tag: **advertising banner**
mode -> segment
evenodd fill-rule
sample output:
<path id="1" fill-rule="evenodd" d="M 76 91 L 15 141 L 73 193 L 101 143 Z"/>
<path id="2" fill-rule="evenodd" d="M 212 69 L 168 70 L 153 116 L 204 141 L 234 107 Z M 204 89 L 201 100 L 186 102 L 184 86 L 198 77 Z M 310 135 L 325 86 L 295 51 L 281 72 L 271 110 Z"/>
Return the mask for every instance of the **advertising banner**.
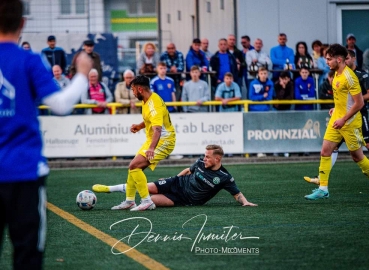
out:
<path id="1" fill-rule="evenodd" d="M 297 112 L 293 111 L 283 112 L 276 112 L 257 113 L 251 112 L 244 115 L 244 149 L 245 153 L 257 153 L 261 152 L 265 153 L 284 152 L 320 152 L 327 123 L 330 118 L 327 111 L 305 111 Z"/>
<path id="2" fill-rule="evenodd" d="M 144 130 L 134 134 L 129 131 L 132 124 L 137 124 L 142 122 L 142 116 L 138 114 L 136 115 L 76 115 L 63 117 L 51 116 L 43 116 L 39 117 L 44 141 L 44 155 L 49 158 L 66 157 L 131 156 L 135 154 L 146 139 Z M 171 119 L 177 133 L 177 140 L 175 149 L 172 154 L 203 154 L 207 144 L 219 144 L 223 146 L 226 153 L 242 153 L 244 148 L 243 145 L 243 113 L 217 113 L 211 114 L 207 113 L 189 114 L 172 114 Z"/>

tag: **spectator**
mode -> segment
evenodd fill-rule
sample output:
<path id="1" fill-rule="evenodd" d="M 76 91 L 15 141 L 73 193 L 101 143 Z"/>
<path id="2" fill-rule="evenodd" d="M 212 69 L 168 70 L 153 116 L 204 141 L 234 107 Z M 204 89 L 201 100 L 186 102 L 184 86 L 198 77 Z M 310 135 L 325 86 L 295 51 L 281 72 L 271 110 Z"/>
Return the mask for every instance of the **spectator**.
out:
<path id="1" fill-rule="evenodd" d="M 182 111 L 191 113 L 194 112 L 208 112 L 208 106 L 201 106 L 202 103 L 210 100 L 210 91 L 208 85 L 204 80 L 200 80 L 201 71 L 198 66 L 192 66 L 190 72 L 191 80 L 186 82 L 183 87 L 182 96 L 182 102 L 192 101 L 196 101 L 198 105 L 194 106 L 184 106 Z"/>
<path id="2" fill-rule="evenodd" d="M 63 73 L 62 75 L 62 70 L 60 66 L 58 65 L 54 65 L 52 69 L 53 74 L 56 81 L 60 86 L 60 88 L 64 88 L 68 86 L 70 84 L 70 80 L 68 78 L 67 79 Z"/>
<path id="3" fill-rule="evenodd" d="M 270 58 L 266 52 L 262 51 L 263 43 L 263 41 L 259 38 L 257 38 L 254 43 L 254 49 L 247 52 L 246 55 L 246 62 L 249 72 L 247 76 L 247 89 L 249 89 L 251 81 L 253 81 L 256 77 L 259 68 L 263 66 L 269 70 L 271 70 L 273 65 Z M 246 95 L 245 100 L 247 97 Z"/>
<path id="4" fill-rule="evenodd" d="M 313 51 L 312 56 L 314 63 L 314 68 L 318 68 L 318 59 L 319 59 L 321 55 L 320 52 L 321 48 L 323 45 L 321 41 L 320 40 L 316 40 L 312 42 L 312 46 L 311 46 Z"/>
<path id="5" fill-rule="evenodd" d="M 355 52 L 356 56 L 356 61 L 355 65 L 360 69 L 362 69 L 363 63 L 363 53 L 356 45 L 356 37 L 354 36 L 355 35 L 351 33 L 347 35 L 346 40 L 346 48 Z"/>
<path id="6" fill-rule="evenodd" d="M 25 41 L 23 43 L 22 41 L 21 47 L 25 50 L 31 50 L 31 46 L 29 42 Z"/>
<path id="7" fill-rule="evenodd" d="M 169 43 L 167 46 L 167 51 L 166 51 L 161 55 L 160 60 L 161 61 L 166 63 L 167 68 L 167 72 L 171 72 L 175 73 L 184 71 L 184 58 L 182 53 L 176 50 L 174 43 Z M 181 93 L 180 84 L 181 78 L 181 74 L 172 74 L 167 76 L 170 77 L 174 80 L 176 89 L 176 99 L 180 101 Z"/>
<path id="8" fill-rule="evenodd" d="M 139 74 L 150 73 L 155 73 L 156 69 L 156 67 L 158 64 L 160 60 L 159 53 L 158 55 L 157 49 L 154 43 L 150 42 L 146 42 L 143 47 L 142 52 L 139 57 L 137 63 L 137 67 Z"/>
<path id="9" fill-rule="evenodd" d="M 239 100 L 241 99 L 241 93 L 239 85 L 233 81 L 233 74 L 229 72 L 227 72 L 224 76 L 224 82 L 218 85 L 217 90 L 216 88 L 215 99 L 217 101 L 221 101 L 222 103 L 219 110 L 221 112 L 233 112 L 238 111 L 238 105 L 228 105 L 229 102 Z"/>
<path id="10" fill-rule="evenodd" d="M 315 99 L 316 97 L 314 81 L 313 79 L 310 75 L 309 69 L 303 66 L 300 70 L 300 77 L 298 77 L 295 81 L 295 99 L 298 100 L 308 100 Z M 295 106 L 295 110 L 312 110 L 314 109 L 314 105 L 312 104 L 300 104 Z"/>
<path id="11" fill-rule="evenodd" d="M 290 72 L 286 71 L 282 71 L 279 76 L 279 81 L 276 82 L 274 86 L 275 92 L 274 99 L 277 100 L 293 100 L 294 98 L 294 90 L 293 83 L 291 80 Z M 291 109 L 291 105 L 289 104 L 274 104 L 273 107 L 277 110 L 289 110 Z"/>
<path id="12" fill-rule="evenodd" d="M 113 101 L 113 96 L 108 87 L 102 82 L 98 82 L 99 75 L 97 69 L 92 69 L 89 73 L 89 86 L 87 91 L 82 94 L 81 100 L 83 104 L 95 104 L 99 107 L 95 108 L 85 110 L 85 114 L 108 114 L 109 112 L 107 104 Z"/>
<path id="13" fill-rule="evenodd" d="M 278 41 L 279 45 L 275 46 L 276 47 L 271 48 L 270 53 L 271 60 L 273 64 L 273 70 L 282 70 L 286 64 L 290 65 L 294 63 L 294 54 L 293 50 L 286 45 L 287 41 L 287 37 L 285 33 L 280 33 L 278 37 Z M 279 72 L 273 72 L 273 80 L 278 80 L 279 76 Z M 287 68 L 290 69 L 289 65 Z"/>
<path id="14" fill-rule="evenodd" d="M 233 78 L 237 78 L 238 75 L 237 62 L 236 58 L 227 50 L 227 40 L 223 38 L 218 41 L 218 46 L 219 50 L 211 57 L 210 64 L 212 71 L 216 72 L 216 73 L 213 78 L 213 85 L 216 86 L 221 83 L 223 82 L 225 74 L 228 72 L 232 72 Z"/>
<path id="15" fill-rule="evenodd" d="M 318 85 L 320 85 L 323 83 L 324 79 L 326 79 L 328 75 L 329 70 L 330 72 L 330 67 L 327 65 L 325 57 L 328 47 L 324 46 L 322 46 L 321 51 L 321 56 L 318 60 L 318 69 L 321 69 L 322 71 L 322 73 L 319 77 L 318 81 Z"/>
<path id="16" fill-rule="evenodd" d="M 201 52 L 202 50 L 205 54 L 206 58 L 207 59 L 209 63 L 210 61 L 211 56 L 212 58 L 213 53 L 211 53 L 208 49 L 209 43 L 208 39 L 204 38 L 201 41 Z"/>
<path id="17" fill-rule="evenodd" d="M 254 79 L 251 83 L 250 86 L 249 95 L 249 99 L 253 101 L 266 101 L 271 100 L 273 96 L 274 90 L 273 82 L 269 79 L 268 78 L 268 72 L 266 68 L 264 67 L 260 67 L 258 71 L 258 78 Z M 263 105 L 250 105 L 249 108 L 250 111 L 269 111 L 270 109 L 270 105 L 266 104 L 261 104 Z"/>
<path id="18" fill-rule="evenodd" d="M 295 64 L 295 67 L 299 69 L 303 66 L 307 67 L 309 69 L 313 68 L 313 60 L 311 56 L 308 52 L 307 45 L 305 42 L 301 42 L 301 41 L 296 44 Z"/>
<path id="19" fill-rule="evenodd" d="M 329 99 L 333 100 L 333 96 L 332 83 L 334 77 L 335 71 L 333 70 L 331 70 L 328 72 L 328 76 L 319 87 L 319 93 L 320 91 L 319 98 L 322 99 Z M 329 110 L 332 108 L 334 108 L 334 104 L 333 103 L 331 104 L 321 104 L 321 109 L 324 110 Z"/>
<path id="20" fill-rule="evenodd" d="M 365 50 L 363 54 L 363 67 L 362 69 L 366 71 L 368 74 L 369 72 L 369 48 Z"/>
<path id="21" fill-rule="evenodd" d="M 85 52 L 89 55 L 93 62 L 93 68 L 96 69 L 99 75 L 98 79 L 100 83 L 101 82 L 103 73 L 102 69 L 100 56 L 98 53 L 94 52 L 94 45 L 95 45 L 93 40 L 85 40 L 83 44 L 83 51 Z M 76 73 L 76 60 L 81 51 L 77 52 L 73 58 L 71 65 L 70 72 L 70 77 L 73 78 Z"/>
<path id="22" fill-rule="evenodd" d="M 65 52 L 62 48 L 58 47 L 56 47 L 56 40 L 55 36 L 52 35 L 47 38 L 47 41 L 48 47 L 43 49 L 42 53 L 47 59 L 50 64 L 51 68 L 55 65 L 59 65 L 61 68 L 63 73 L 65 73 L 66 69 L 66 56 Z"/>
<path id="23" fill-rule="evenodd" d="M 160 60 L 161 62 L 165 62 L 167 67 L 167 72 L 183 72 L 184 70 L 184 58 L 182 53 L 176 50 L 175 44 L 170 42 L 167 46 L 167 51 L 166 51 L 161 55 Z"/>
<path id="24" fill-rule="evenodd" d="M 250 43 L 250 37 L 246 35 L 245 35 L 241 37 L 241 41 L 243 58 L 244 58 L 246 62 L 245 69 L 243 69 L 243 74 L 244 82 L 246 86 L 247 89 L 246 90 L 243 94 L 242 99 L 247 99 L 247 93 L 247 92 L 249 88 L 249 84 L 248 80 L 252 81 L 253 79 L 252 77 L 251 79 L 247 76 L 251 75 L 248 73 L 248 69 L 249 67 L 246 60 L 246 56 L 248 52 L 254 49 L 254 48 Z M 246 96 L 244 96 L 245 94 Z"/>
<path id="25" fill-rule="evenodd" d="M 135 96 L 130 86 L 131 81 L 135 78 L 134 74 L 132 70 L 127 69 L 123 74 L 123 77 L 124 81 L 117 84 L 114 92 L 115 100 L 115 101 L 124 105 L 129 105 L 129 107 L 125 107 L 119 108 L 117 110 L 117 114 L 136 114 L 141 113 L 141 112 L 140 108 L 136 107 L 136 103 L 140 102 L 139 101 Z"/>
<path id="26" fill-rule="evenodd" d="M 158 75 L 151 80 L 150 83 L 151 90 L 156 93 L 161 97 L 164 102 L 174 102 L 176 101 L 176 97 L 175 93 L 176 91 L 173 79 L 167 76 L 166 75 L 167 66 L 166 66 L 165 62 L 159 62 L 157 66 L 157 73 Z M 176 108 L 172 106 L 167 106 L 168 111 L 171 112 L 175 112 Z"/>
<path id="27" fill-rule="evenodd" d="M 203 71 L 207 71 L 209 66 L 209 61 L 208 61 L 204 52 L 200 50 L 201 41 L 197 38 L 196 37 L 193 41 L 191 46 L 186 56 L 186 71 L 190 71 L 192 66 L 196 65 L 200 67 Z M 187 75 L 187 79 L 191 78 Z"/>
<path id="28" fill-rule="evenodd" d="M 236 46 L 236 39 L 235 35 L 231 34 L 229 34 L 227 38 L 228 51 L 234 56 L 237 62 L 237 68 L 238 72 L 237 77 L 234 76 L 235 83 L 236 81 L 241 89 L 242 86 L 244 84 L 242 83 L 243 79 L 243 75 L 245 68 L 246 70 L 246 65 L 245 58 L 242 52 Z"/>

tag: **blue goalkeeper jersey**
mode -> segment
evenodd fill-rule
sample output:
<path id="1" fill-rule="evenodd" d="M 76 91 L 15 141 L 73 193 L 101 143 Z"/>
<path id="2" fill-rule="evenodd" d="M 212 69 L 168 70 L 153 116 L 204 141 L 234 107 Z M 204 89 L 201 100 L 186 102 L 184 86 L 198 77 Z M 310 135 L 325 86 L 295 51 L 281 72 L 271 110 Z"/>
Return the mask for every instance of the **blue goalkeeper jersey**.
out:
<path id="1" fill-rule="evenodd" d="M 40 55 L 21 49 L 15 43 L 0 43 L 0 183 L 6 183 L 28 181 L 33 181 L 48 173 L 48 169 L 46 160 L 42 155 L 42 139 L 39 127 L 37 106 L 42 99 L 51 94 L 59 90 L 59 87 L 53 79 L 51 73 L 49 65 L 44 63 Z"/>

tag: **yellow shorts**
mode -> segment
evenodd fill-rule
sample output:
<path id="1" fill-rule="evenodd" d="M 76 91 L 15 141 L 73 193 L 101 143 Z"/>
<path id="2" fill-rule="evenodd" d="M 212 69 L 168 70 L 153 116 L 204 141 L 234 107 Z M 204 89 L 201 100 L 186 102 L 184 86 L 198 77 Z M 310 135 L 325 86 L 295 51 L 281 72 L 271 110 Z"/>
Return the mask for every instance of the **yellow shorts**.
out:
<path id="1" fill-rule="evenodd" d="M 150 162 L 149 168 L 153 171 L 159 162 L 169 156 L 174 149 L 175 145 L 175 139 L 160 139 L 155 149 L 154 153 L 154 157 Z M 146 157 L 146 150 L 150 147 L 151 143 L 151 140 L 147 140 L 141 147 L 138 151 L 136 155 L 140 154 L 141 155 L 145 157 Z"/>
<path id="2" fill-rule="evenodd" d="M 324 136 L 324 140 L 340 143 L 342 139 L 344 139 L 346 144 L 349 151 L 353 151 L 357 150 L 363 146 L 365 145 L 365 143 L 362 134 L 361 127 L 359 128 L 352 128 L 348 126 L 344 126 L 343 128 L 339 129 L 334 129 L 330 123 L 328 125 Z"/>

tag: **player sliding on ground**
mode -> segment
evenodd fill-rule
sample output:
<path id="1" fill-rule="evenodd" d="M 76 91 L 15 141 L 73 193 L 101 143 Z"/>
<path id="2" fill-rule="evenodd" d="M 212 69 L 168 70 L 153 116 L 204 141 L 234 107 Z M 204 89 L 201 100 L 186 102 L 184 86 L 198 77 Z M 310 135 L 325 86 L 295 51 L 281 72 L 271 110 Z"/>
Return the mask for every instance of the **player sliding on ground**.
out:
<path id="1" fill-rule="evenodd" d="M 186 206 L 203 205 L 217 194 L 220 190 L 224 189 L 230 193 L 242 206 L 257 206 L 256 204 L 249 202 L 239 190 L 231 174 L 222 166 L 221 161 L 224 154 L 222 147 L 217 145 L 207 145 L 204 158 L 200 158 L 190 167 L 185 169 L 176 176 L 163 179 L 147 184 L 152 200 L 156 206 Z M 122 184 L 113 186 L 108 186 L 97 184 L 92 187 L 93 191 L 102 193 L 119 192 L 126 192 L 126 184 Z"/>
<path id="2" fill-rule="evenodd" d="M 319 170 L 319 188 L 315 189 L 312 194 L 304 196 L 309 200 L 315 200 L 329 197 L 328 186 L 328 182 L 332 164 L 331 154 L 337 147 L 343 138 L 344 139 L 352 157 L 367 177 L 369 176 L 369 160 L 364 156 L 362 148 L 365 144 L 361 131 L 362 120 L 359 112 L 364 105 L 363 97 L 358 79 L 354 72 L 346 65 L 345 61 L 348 54 L 346 48 L 338 44 L 333 44 L 328 49 L 325 56 L 327 64 L 331 69 L 336 71 L 335 76 L 332 82 L 332 87 L 334 95 L 334 100 L 335 108 L 327 127 L 323 142 L 321 153 L 321 158 Z"/>

